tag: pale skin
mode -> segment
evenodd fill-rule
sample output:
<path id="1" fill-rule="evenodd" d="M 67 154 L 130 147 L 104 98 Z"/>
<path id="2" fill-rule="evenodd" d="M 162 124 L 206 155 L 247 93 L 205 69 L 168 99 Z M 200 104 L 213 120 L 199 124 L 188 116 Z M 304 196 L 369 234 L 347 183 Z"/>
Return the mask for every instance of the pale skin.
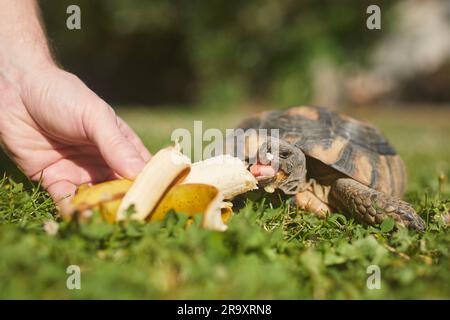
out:
<path id="1" fill-rule="evenodd" d="M 112 108 L 85 85 L 80 79 L 58 67 L 51 56 L 46 37 L 40 22 L 38 8 L 35 0 L 0 0 L 0 144 L 10 157 L 28 177 L 36 181 L 42 178 L 42 185 L 50 194 L 62 212 L 70 212 L 70 198 L 80 184 L 99 182 L 119 177 L 134 179 L 150 158 L 150 154 L 134 131 L 121 119 L 115 114 Z"/>

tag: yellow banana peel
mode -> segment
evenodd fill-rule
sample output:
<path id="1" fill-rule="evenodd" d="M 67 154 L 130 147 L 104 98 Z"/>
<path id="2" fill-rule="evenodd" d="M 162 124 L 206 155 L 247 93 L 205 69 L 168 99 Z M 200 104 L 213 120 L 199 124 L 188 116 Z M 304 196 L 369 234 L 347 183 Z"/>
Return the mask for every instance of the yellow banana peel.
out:
<path id="1" fill-rule="evenodd" d="M 88 185 L 81 185 L 72 199 L 72 203 L 77 210 L 81 212 L 87 209 L 92 209 L 100 203 L 123 198 L 123 197 L 129 189 L 133 182 L 129 180 L 123 179 L 119 179 L 110 181 L 97 184 L 89 187 Z"/>

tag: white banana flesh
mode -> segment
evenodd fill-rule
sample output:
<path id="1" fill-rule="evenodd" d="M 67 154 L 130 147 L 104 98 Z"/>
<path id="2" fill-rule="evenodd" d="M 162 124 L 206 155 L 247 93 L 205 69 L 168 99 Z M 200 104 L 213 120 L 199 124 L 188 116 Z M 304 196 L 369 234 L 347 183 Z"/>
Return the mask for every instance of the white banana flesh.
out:
<path id="1" fill-rule="evenodd" d="M 257 189 L 257 181 L 253 175 L 248 171 L 243 161 L 238 158 L 233 157 L 229 155 L 221 155 L 216 157 L 211 158 L 192 164 L 190 173 L 183 181 L 182 183 L 201 183 L 213 185 L 219 189 L 223 195 L 225 199 L 229 200 L 240 194 L 244 193 L 251 190 Z"/>

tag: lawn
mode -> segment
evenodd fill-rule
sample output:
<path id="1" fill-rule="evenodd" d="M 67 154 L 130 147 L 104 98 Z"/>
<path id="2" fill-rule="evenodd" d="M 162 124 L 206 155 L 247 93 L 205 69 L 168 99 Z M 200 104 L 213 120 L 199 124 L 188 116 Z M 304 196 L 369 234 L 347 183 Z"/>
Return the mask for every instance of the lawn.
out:
<path id="1" fill-rule="evenodd" d="M 162 222 L 146 224 L 111 225 L 101 222 L 96 214 L 90 224 L 58 221 L 54 214 L 54 204 L 39 188 L 27 182 L 15 183 L 8 177 L 24 181 L 3 155 L 0 159 L 1 169 L 7 174 L 0 182 L 0 298 L 76 299 L 80 298 L 145 299 L 218 299 L 222 298 L 257 299 L 307 299 L 450 298 L 450 236 L 444 220 L 450 209 L 450 151 L 448 140 L 450 133 L 450 109 L 415 107 L 399 109 L 374 107 L 353 111 L 358 117 L 368 119 L 382 129 L 405 160 L 410 177 L 406 197 L 427 222 L 427 230 L 423 235 L 403 229 L 392 231 L 388 225 L 367 228 L 342 215 L 335 214 L 326 220 L 320 220 L 310 214 L 296 210 L 288 201 L 280 204 L 278 199 L 250 197 L 241 201 L 239 210 L 230 223 L 226 233 L 211 232 L 201 229 L 198 220 L 186 229 L 184 216 L 171 214 Z M 204 120 L 203 128 L 231 128 L 244 115 L 250 113 L 248 109 L 224 111 L 169 109 L 151 110 L 143 108 L 123 109 L 117 111 L 138 133 L 153 153 L 170 142 L 170 133 L 176 128 L 193 129 L 193 120 Z M 66 286 L 68 265 L 78 265 L 81 269 L 81 290 L 69 290 Z M 381 272 L 381 289 L 369 290 L 366 284 L 368 278 L 367 267 L 377 265 Z M 43 231 L 43 223 L 55 219 L 59 222 L 59 232 L 52 236 Z"/>

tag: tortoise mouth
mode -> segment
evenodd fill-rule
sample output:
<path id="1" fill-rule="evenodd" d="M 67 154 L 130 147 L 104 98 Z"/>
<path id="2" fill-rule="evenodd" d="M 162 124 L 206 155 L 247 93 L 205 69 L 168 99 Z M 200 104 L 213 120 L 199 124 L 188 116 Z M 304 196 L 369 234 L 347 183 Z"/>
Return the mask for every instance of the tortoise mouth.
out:
<path id="1" fill-rule="evenodd" d="M 265 165 L 258 162 L 258 163 L 251 165 L 249 169 L 252 174 L 258 182 L 258 184 L 264 187 L 273 184 L 277 184 L 283 180 L 287 175 L 281 170 L 276 171 L 271 165 Z"/>
<path id="2" fill-rule="evenodd" d="M 264 187 L 276 182 L 276 176 L 265 176 L 263 177 L 256 177 L 256 179 L 259 185 Z"/>

